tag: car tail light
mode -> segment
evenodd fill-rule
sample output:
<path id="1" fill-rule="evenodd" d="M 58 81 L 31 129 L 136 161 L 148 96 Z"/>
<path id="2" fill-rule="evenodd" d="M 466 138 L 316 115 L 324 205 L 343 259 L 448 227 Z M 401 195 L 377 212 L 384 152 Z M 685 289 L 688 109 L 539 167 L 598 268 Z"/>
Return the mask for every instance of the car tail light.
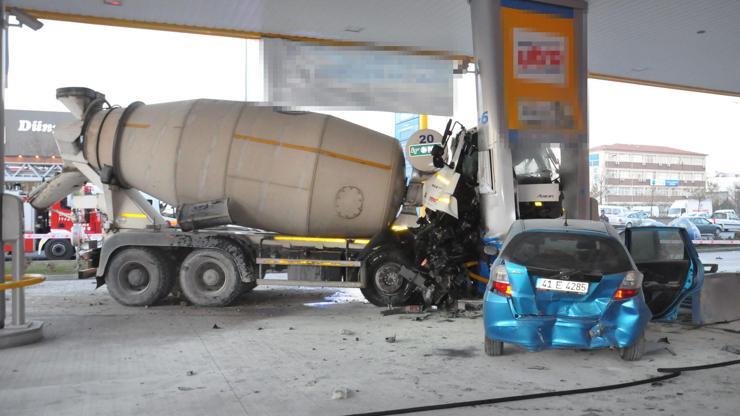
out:
<path id="1" fill-rule="evenodd" d="M 621 300 L 629 298 L 635 296 L 639 293 L 639 289 L 618 289 L 615 294 L 614 296 L 614 300 Z"/>
<path id="2" fill-rule="evenodd" d="M 492 276 L 493 283 L 491 287 L 491 290 L 503 296 L 509 297 L 512 293 L 507 271 L 505 266 L 500 264 L 494 268 Z"/>
<path id="3" fill-rule="evenodd" d="M 614 295 L 614 300 L 621 300 L 636 296 L 639 292 L 642 286 L 643 278 L 643 274 L 638 271 L 631 271 L 627 272 L 622 282 L 617 290 Z"/>

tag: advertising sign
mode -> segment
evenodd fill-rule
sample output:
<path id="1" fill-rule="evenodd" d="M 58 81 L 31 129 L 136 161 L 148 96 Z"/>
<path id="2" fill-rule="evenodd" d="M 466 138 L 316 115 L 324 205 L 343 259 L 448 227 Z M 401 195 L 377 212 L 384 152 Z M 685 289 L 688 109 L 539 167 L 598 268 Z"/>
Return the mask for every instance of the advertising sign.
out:
<path id="1" fill-rule="evenodd" d="M 502 0 L 501 16 L 504 59 L 504 100 L 510 137 L 517 137 L 519 132 L 530 130 L 579 134 L 584 132 L 585 126 L 579 101 L 579 92 L 575 51 L 574 28 L 575 22 L 573 9 L 526 0 Z"/>

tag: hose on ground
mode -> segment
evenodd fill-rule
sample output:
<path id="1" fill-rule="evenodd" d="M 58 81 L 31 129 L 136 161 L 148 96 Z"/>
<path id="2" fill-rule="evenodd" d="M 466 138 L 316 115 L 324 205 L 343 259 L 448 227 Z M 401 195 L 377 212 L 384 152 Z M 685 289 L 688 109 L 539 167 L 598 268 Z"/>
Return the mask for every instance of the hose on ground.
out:
<path id="1" fill-rule="evenodd" d="M 536 399 L 598 392 L 632 387 L 640 385 L 656 383 L 672 379 L 678 377 L 685 371 L 695 371 L 740 364 L 740 359 L 716 363 L 693 366 L 670 368 L 660 368 L 656 370 L 664 375 L 628 382 L 608 385 L 575 389 L 546 392 L 504 397 L 430 405 L 397 409 L 350 414 L 346 416 L 380 416 L 395 415 L 466 407 Z"/>

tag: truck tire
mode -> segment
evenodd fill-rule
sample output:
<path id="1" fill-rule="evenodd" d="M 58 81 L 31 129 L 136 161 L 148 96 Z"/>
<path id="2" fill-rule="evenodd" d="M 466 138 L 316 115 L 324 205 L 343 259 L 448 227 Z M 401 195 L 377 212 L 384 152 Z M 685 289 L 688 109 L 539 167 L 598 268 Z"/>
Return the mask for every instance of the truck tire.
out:
<path id="1" fill-rule="evenodd" d="M 499 356 L 503 355 L 503 345 L 504 345 L 503 341 L 494 340 L 487 337 L 485 337 L 484 342 L 484 347 L 486 355 L 491 356 Z"/>
<path id="2" fill-rule="evenodd" d="M 383 307 L 386 306 L 404 306 L 410 304 L 414 296 L 414 287 L 398 273 L 402 265 L 406 263 L 403 258 L 402 253 L 396 250 L 390 249 L 382 249 L 378 251 L 370 254 L 365 260 L 365 265 L 367 276 L 367 287 L 360 289 L 367 300 L 374 305 Z"/>
<path id="3" fill-rule="evenodd" d="M 644 354 L 645 350 L 646 342 L 643 332 L 638 338 L 631 346 L 624 348 L 619 349 L 619 353 L 621 358 L 626 361 L 637 361 L 641 359 Z"/>
<path id="4" fill-rule="evenodd" d="M 150 306 L 167 296 L 172 289 L 174 282 L 173 268 L 167 257 L 157 249 L 128 247 L 116 252 L 104 277 L 110 294 L 118 303 L 128 306 Z"/>
<path id="5" fill-rule="evenodd" d="M 222 242 L 213 248 L 202 248 L 193 250 L 182 262 L 180 269 L 178 282 L 183 294 L 190 303 L 199 306 L 209 307 L 226 306 L 232 303 L 242 294 L 254 288 L 255 284 L 251 282 L 247 283 L 242 281 L 237 263 L 246 264 L 247 259 L 235 243 Z"/>
<path id="6" fill-rule="evenodd" d="M 50 239 L 44 246 L 44 251 L 45 255 L 48 260 L 66 260 L 71 258 L 74 253 L 74 249 L 69 240 L 63 239 Z"/>

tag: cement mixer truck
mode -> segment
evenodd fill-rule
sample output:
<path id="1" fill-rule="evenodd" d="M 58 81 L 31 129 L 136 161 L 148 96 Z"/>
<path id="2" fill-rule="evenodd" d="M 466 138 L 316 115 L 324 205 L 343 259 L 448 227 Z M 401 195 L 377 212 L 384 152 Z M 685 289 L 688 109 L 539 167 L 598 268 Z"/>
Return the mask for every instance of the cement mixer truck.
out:
<path id="1" fill-rule="evenodd" d="M 360 288 L 370 302 L 377 305 L 402 305 L 414 302 L 442 305 L 470 292 L 469 266 L 484 256 L 481 231 L 481 213 L 485 211 L 479 180 L 490 166 L 479 167 L 478 131 L 449 123 L 443 135 L 428 129 L 415 133 L 405 149 L 415 171 L 407 183 L 404 173 L 404 153 L 396 139 L 330 116 L 230 101 L 198 100 L 148 105 L 137 102 L 124 108 L 109 105 L 103 94 L 86 88 L 58 88 L 56 97 L 76 116 L 77 121 L 57 128 L 54 136 L 65 164 L 64 172 L 31 193 L 29 200 L 36 208 L 46 207 L 89 181 L 102 190 L 105 239 L 101 247 L 92 246 L 86 254 L 93 266 L 84 273 L 96 276 L 99 285 L 106 284 L 113 298 L 126 306 L 152 305 L 177 290 L 196 306 L 223 306 L 260 284 L 347 287 Z M 519 208 L 528 216 L 561 216 L 562 199 L 555 157 L 547 147 L 513 158 L 537 175 L 527 175 L 520 188 Z M 178 208 L 177 226 L 173 227 L 142 197 L 142 191 Z M 422 205 L 427 215 L 418 215 Z"/>

